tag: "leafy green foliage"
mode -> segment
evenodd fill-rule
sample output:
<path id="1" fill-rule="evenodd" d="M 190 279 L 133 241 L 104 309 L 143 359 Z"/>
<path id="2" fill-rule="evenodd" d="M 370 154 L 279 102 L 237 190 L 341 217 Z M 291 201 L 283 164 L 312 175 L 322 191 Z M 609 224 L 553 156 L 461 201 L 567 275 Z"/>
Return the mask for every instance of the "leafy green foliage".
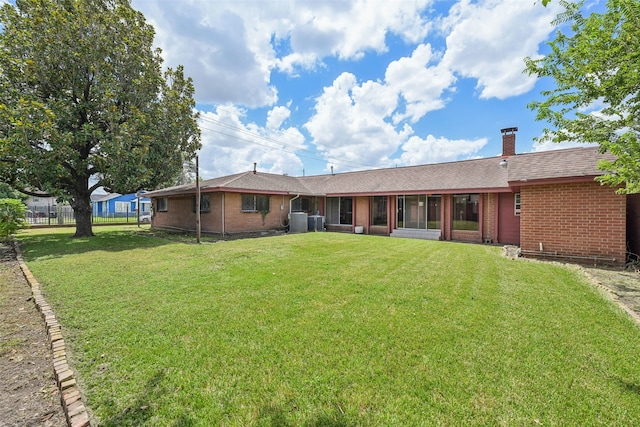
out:
<path id="1" fill-rule="evenodd" d="M 153 48 L 154 31 L 142 14 L 132 8 L 128 0 L 18 0 L 15 6 L 7 3 L 0 8 L 0 24 L 4 27 L 0 37 L 0 179 L 20 189 L 31 188 L 68 198 L 77 218 L 76 236 L 92 235 L 90 195 L 99 185 L 122 194 L 172 184 L 182 169 L 183 160 L 192 158 L 200 144 L 192 80 L 185 77 L 182 67 L 162 73 L 160 50 Z M 93 177 L 98 180 L 90 186 L 89 179 Z"/>
<path id="2" fill-rule="evenodd" d="M 0 182 L 0 199 L 7 198 L 13 199 L 17 199 L 22 201 L 26 200 L 28 196 L 16 190 L 6 183 Z"/>
<path id="3" fill-rule="evenodd" d="M 526 71 L 530 74 L 554 79 L 556 88 L 542 92 L 545 100 L 532 102 L 528 107 L 537 112 L 536 119 L 548 122 L 551 126 L 545 130 L 541 139 L 548 139 L 555 142 L 574 141 L 599 144 L 601 150 L 615 155 L 618 159 L 611 161 L 603 161 L 599 167 L 607 173 L 598 180 L 612 186 L 625 185 L 619 192 L 630 193 L 640 192 L 640 3 L 636 0 L 608 0 L 606 10 L 603 14 L 593 13 L 586 17 L 581 14 L 581 3 L 560 2 L 566 9 L 556 19 L 555 24 L 571 23 L 571 29 L 565 33 L 558 31 L 554 40 L 548 44 L 552 50 L 546 57 L 539 59 L 526 58 Z"/>
<path id="4" fill-rule="evenodd" d="M 25 219 L 26 207 L 20 200 L 12 198 L 8 199 L 0 199 L 0 241 L 6 242 L 17 230 L 29 226 Z"/>

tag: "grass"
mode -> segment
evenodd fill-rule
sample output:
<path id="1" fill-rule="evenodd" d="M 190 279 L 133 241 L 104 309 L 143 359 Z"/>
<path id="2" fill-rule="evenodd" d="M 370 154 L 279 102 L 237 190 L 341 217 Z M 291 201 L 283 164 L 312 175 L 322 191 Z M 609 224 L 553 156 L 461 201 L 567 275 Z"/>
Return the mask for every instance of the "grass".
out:
<path id="1" fill-rule="evenodd" d="M 69 230 L 29 230 L 19 235 L 28 265 L 41 283 L 63 326 L 89 407 L 102 426 L 140 425 L 225 426 L 556 425 L 633 425 L 640 417 L 640 328 L 574 270 L 557 265 L 503 259 L 497 247 L 334 233 L 312 233 L 194 245 L 153 237 L 149 231 L 130 227 L 100 227 L 94 239 L 71 239 Z"/>

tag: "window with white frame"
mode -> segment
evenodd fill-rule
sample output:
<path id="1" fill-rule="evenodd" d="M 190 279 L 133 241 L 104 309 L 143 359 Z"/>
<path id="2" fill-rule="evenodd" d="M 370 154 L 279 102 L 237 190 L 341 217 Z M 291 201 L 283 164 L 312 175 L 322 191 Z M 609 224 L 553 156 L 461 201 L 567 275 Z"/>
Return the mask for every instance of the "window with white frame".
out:
<path id="1" fill-rule="evenodd" d="M 116 201 L 115 204 L 115 212 L 118 213 L 125 213 L 129 211 L 129 202 Z"/>
<path id="2" fill-rule="evenodd" d="M 514 215 L 519 216 L 521 211 L 521 197 L 520 193 L 515 193 L 514 198 Z"/>

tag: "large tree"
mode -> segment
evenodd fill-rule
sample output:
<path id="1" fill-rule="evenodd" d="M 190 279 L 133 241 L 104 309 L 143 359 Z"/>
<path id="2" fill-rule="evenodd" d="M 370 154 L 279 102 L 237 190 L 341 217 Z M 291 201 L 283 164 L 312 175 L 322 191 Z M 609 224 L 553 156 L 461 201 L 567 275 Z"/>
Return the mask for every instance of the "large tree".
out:
<path id="1" fill-rule="evenodd" d="M 555 142 L 574 141 L 599 144 L 601 152 L 609 152 L 617 156 L 617 160 L 601 162 L 600 167 L 606 173 L 598 179 L 604 183 L 622 187 L 620 193 L 640 193 L 640 2 L 636 0 L 608 0 L 604 13 L 591 13 L 586 17 L 582 15 L 583 4 L 561 0 L 561 4 L 566 10 L 556 18 L 555 24 L 566 26 L 565 32 L 558 30 L 554 40 L 549 43 L 551 52 L 541 59 L 526 58 L 526 71 L 530 74 L 554 79 L 555 87 L 541 93 L 547 99 L 530 103 L 529 107 L 536 111 L 538 120 L 547 121 L 551 126 L 545 129 L 542 139 L 549 139 Z"/>
<path id="2" fill-rule="evenodd" d="M 28 198 L 28 196 L 16 190 L 9 185 L 3 182 L 0 182 L 0 199 L 8 198 L 11 199 L 16 199 L 24 201 Z"/>
<path id="3" fill-rule="evenodd" d="M 131 7 L 129 0 L 17 0 L 15 6 L 5 3 L 0 9 L 0 126 L 0 179 L 25 192 L 36 189 L 60 197 L 68 198 L 76 216 L 76 236 L 92 236 L 90 194 L 101 185 L 111 191 L 126 193 L 172 184 L 181 172 L 184 159 L 192 158 L 201 145 L 191 78 L 185 78 L 182 67 L 162 72 L 161 51 L 153 47 L 154 29 L 146 23 L 143 15 Z"/>

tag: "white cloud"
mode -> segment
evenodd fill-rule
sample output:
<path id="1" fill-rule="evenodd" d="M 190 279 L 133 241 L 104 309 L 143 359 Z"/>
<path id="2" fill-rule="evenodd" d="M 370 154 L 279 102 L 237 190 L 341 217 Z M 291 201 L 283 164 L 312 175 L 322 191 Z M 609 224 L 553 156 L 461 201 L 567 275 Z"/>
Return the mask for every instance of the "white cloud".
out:
<path id="1" fill-rule="evenodd" d="M 455 96 L 458 77 L 477 80 L 478 97 L 502 99 L 528 92 L 536 80 L 523 73 L 525 56 L 537 57 L 539 47 L 552 30 L 550 23 L 557 11 L 558 1 L 545 8 L 531 0 L 462 0 L 452 5 L 447 16 L 436 18 L 432 14 L 443 5 L 435 0 L 396 1 L 382 2 L 378 0 L 265 2 L 251 0 L 242 2 L 190 0 L 175 2 L 134 0 L 134 7 L 140 8 L 154 26 L 168 66 L 185 65 L 186 75 L 193 76 L 198 104 L 227 105 L 211 113 L 203 113 L 203 148 L 201 157 L 211 177 L 250 169 L 255 161 L 259 169 L 276 173 L 300 174 L 305 138 L 296 126 L 306 129 L 320 156 L 340 171 L 365 168 L 452 160 L 476 154 L 487 142 L 487 138 L 451 140 L 430 135 L 423 138 L 415 135 L 412 126 L 430 112 L 447 107 L 448 100 Z M 307 78 L 313 69 L 313 77 L 333 79 L 309 109 L 305 104 L 313 92 L 302 93 L 285 107 L 278 99 L 278 90 L 271 81 L 274 69 L 299 78 Z M 364 81 L 356 74 L 357 61 L 367 55 L 388 59 Z M 402 49 L 414 49 L 409 56 L 387 54 L 390 33 L 406 41 Z M 271 106 L 261 125 L 250 121 L 246 113 L 265 114 L 252 108 Z M 328 56 L 341 59 L 340 66 L 325 61 Z M 335 70 L 335 75 L 320 74 Z M 247 107 L 246 111 L 232 105 Z"/>
<path id="2" fill-rule="evenodd" d="M 277 101 L 277 89 L 269 84 L 270 72 L 269 62 L 271 54 L 265 58 L 257 53 L 255 46 L 249 38 L 248 27 L 254 23 L 241 14 L 228 7 L 217 8 L 217 3 L 194 1 L 165 2 L 139 1 L 133 4 L 141 9 L 156 31 L 156 44 L 162 48 L 166 66 L 173 67 L 183 63 L 186 75 L 193 78 L 196 89 L 196 101 L 206 104 L 218 104 L 233 103 L 253 107 L 272 105 Z"/>
<path id="3" fill-rule="evenodd" d="M 570 141 L 558 143 L 555 143 L 549 140 L 543 140 L 538 142 L 534 142 L 531 147 L 533 152 L 538 152 L 555 150 L 571 148 L 582 147 L 597 146 L 597 144 L 588 144 L 582 143 L 575 141 Z"/>
<path id="4" fill-rule="evenodd" d="M 337 165 L 340 171 L 358 169 L 368 166 L 389 166 L 393 163 L 407 165 L 448 161 L 475 154 L 488 142 L 487 138 L 451 140 L 443 137 L 437 138 L 431 135 L 423 139 L 414 135 L 414 130 L 406 123 L 399 129 L 390 122 L 391 117 L 397 117 L 398 98 L 402 94 L 407 100 L 406 109 L 413 112 L 419 119 L 430 107 L 434 109 L 441 107 L 440 93 L 450 84 L 452 77 L 441 79 L 439 84 L 430 83 L 437 80 L 438 73 L 424 67 L 430 56 L 429 46 L 414 51 L 414 56 L 422 59 L 414 62 L 420 66 L 409 66 L 401 69 L 410 71 L 405 75 L 387 71 L 391 83 L 367 81 L 359 85 L 354 75 L 345 72 L 335 80 L 332 86 L 325 88 L 322 95 L 316 100 L 315 114 L 305 125 L 318 149 L 323 153 L 329 165 Z M 402 153 L 397 157 L 399 148 Z"/>
<path id="5" fill-rule="evenodd" d="M 403 97 L 406 102 L 405 111 L 396 113 L 393 120 L 397 123 L 406 118 L 410 118 L 411 122 L 416 122 L 427 113 L 444 107 L 445 101 L 442 97 L 444 91 L 452 86 L 455 81 L 455 77 L 451 71 L 440 65 L 430 66 L 429 64 L 438 60 L 432 52 L 431 45 L 418 45 L 410 57 L 405 57 L 390 63 L 386 70 L 385 79 L 390 88 Z"/>
<path id="6" fill-rule="evenodd" d="M 395 33 L 408 42 L 418 43 L 426 36 L 432 24 L 420 15 L 432 0 L 382 2 L 374 0 L 353 0 L 355 1 L 305 2 L 298 2 L 292 7 L 288 22 L 289 27 L 277 33 L 279 39 L 289 40 L 292 49 L 291 58 L 285 57 L 282 64 L 295 63 L 295 59 L 304 58 L 303 66 L 316 62 L 327 56 L 335 56 L 344 60 L 361 58 L 366 51 L 387 52 L 386 39 L 387 33 Z M 309 61 L 314 56 L 316 61 Z"/>
<path id="7" fill-rule="evenodd" d="M 481 97 L 503 98 L 525 92 L 531 88 L 535 79 L 523 74 L 523 56 L 537 56 L 539 45 L 553 29 L 549 23 L 557 11 L 557 3 L 544 8 L 534 2 L 510 0 L 461 1 L 453 5 L 448 16 L 439 21 L 439 28 L 447 40 L 447 47 L 442 63 L 420 43 L 431 33 L 436 20 L 427 17 L 428 8 L 435 0 L 399 1 L 384 2 L 369 0 L 297 2 L 248 2 L 183 0 L 179 2 L 160 2 L 148 0 L 134 0 L 134 6 L 142 10 L 157 32 L 156 44 L 162 46 L 168 67 L 184 63 L 187 74 L 195 79 L 197 102 L 211 104 L 234 103 L 252 108 L 273 105 L 277 102 L 277 89 L 269 83 L 273 68 L 296 75 L 300 69 L 315 69 L 328 55 L 347 60 L 359 59 L 367 52 L 387 52 L 386 37 L 389 33 L 399 35 L 408 43 L 419 45 L 410 58 L 399 59 L 396 67 L 389 66 L 387 80 L 408 73 L 400 68 L 423 60 L 431 64 L 422 74 L 431 73 L 435 92 L 451 78 L 451 72 L 477 79 Z M 431 109 L 439 108 L 430 92 L 428 102 L 419 101 L 420 92 L 408 89 L 404 96 L 414 97 L 404 115 L 414 120 Z M 278 54 L 275 50 L 283 43 L 287 48 Z M 425 83 L 423 78 L 412 80 Z"/>
<path id="8" fill-rule="evenodd" d="M 597 146 L 597 144 L 592 144 L 581 142 L 577 140 L 566 141 L 562 142 L 554 142 L 543 134 L 542 134 L 531 144 L 531 151 L 536 152 L 549 151 L 563 149 L 580 147 Z"/>
<path id="9" fill-rule="evenodd" d="M 246 120 L 245 111 L 231 105 L 216 108 L 216 112 L 201 112 L 201 124 L 203 148 L 199 152 L 201 175 L 207 178 L 251 170 L 256 161 L 258 170 L 271 173 L 297 175 L 301 173 L 302 163 L 296 152 L 307 148 L 304 144 L 304 136 L 295 128 L 282 127 L 291 112 L 287 107 L 278 106 L 267 113 L 266 127 L 253 123 L 242 123 Z"/>
<path id="10" fill-rule="evenodd" d="M 370 81 L 358 85 L 355 76 L 349 73 L 343 73 L 334 81 L 332 86 L 325 87 L 321 96 L 316 100 L 315 113 L 304 126 L 313 138 L 313 142 L 325 158 L 342 171 L 369 167 L 389 163 L 389 157 L 394 153 L 405 138 L 410 129 L 406 127 L 399 131 L 385 119 L 391 115 L 397 103 L 397 95 L 382 83 Z"/>
<path id="11" fill-rule="evenodd" d="M 160 2 L 148 0 L 135 0 L 133 6 L 141 10 L 156 30 L 156 44 L 163 49 L 166 65 L 173 67 L 183 63 L 187 75 L 194 78 L 197 102 L 208 104 L 236 103 L 250 108 L 274 105 L 277 101 L 277 89 L 270 84 L 270 73 L 276 67 L 285 72 L 296 74 L 298 66 L 304 69 L 315 68 L 326 56 L 335 56 L 345 60 L 361 58 L 366 51 L 386 52 L 386 35 L 391 32 L 414 44 L 425 37 L 431 25 L 420 14 L 431 0 L 381 2 L 374 0 L 297 2 L 225 1 L 208 2 L 195 0 L 174 2 Z M 280 55 L 276 55 L 274 44 L 289 43 L 290 51 Z"/>
<path id="12" fill-rule="evenodd" d="M 448 161 L 454 161 L 466 157 L 471 157 L 475 154 L 487 144 L 488 138 L 481 138 L 470 140 L 463 139 L 451 140 L 444 137 L 435 137 L 429 134 L 425 139 L 415 136 L 410 137 L 402 147 L 403 152 L 400 158 L 403 165 L 414 165 L 443 162 Z"/>
<path id="13" fill-rule="evenodd" d="M 286 107 L 283 106 L 273 107 L 273 109 L 267 113 L 267 123 L 266 128 L 272 130 L 277 130 L 283 123 L 286 119 L 290 117 L 291 111 Z"/>
<path id="14" fill-rule="evenodd" d="M 463 0 L 453 6 L 448 17 L 442 21 L 441 29 L 446 35 L 447 48 L 443 60 L 444 65 L 462 76 L 476 79 L 481 98 L 495 97 L 501 99 L 525 93 L 533 88 L 536 79 L 523 72 L 524 66 L 523 58 L 528 56 L 534 58 L 539 57 L 538 47 L 554 29 L 550 23 L 558 11 L 558 2 L 553 2 L 546 8 L 533 1 L 509 0 L 489 0 L 473 3 L 469 0 Z"/>

